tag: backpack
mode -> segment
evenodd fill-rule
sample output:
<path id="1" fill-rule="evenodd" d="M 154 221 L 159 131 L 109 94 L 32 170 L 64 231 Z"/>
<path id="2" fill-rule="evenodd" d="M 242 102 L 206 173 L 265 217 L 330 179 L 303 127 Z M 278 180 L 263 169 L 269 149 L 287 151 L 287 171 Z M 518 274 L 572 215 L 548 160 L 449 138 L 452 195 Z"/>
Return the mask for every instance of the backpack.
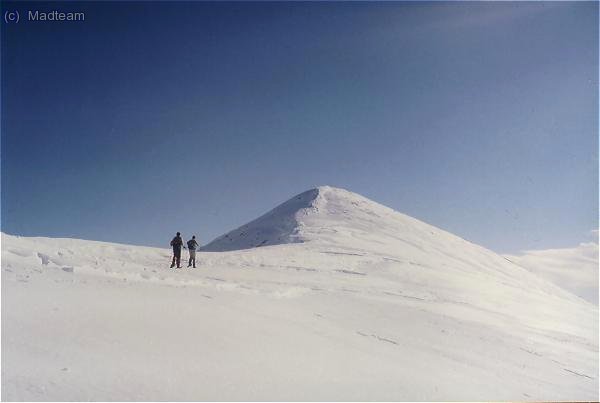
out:
<path id="1" fill-rule="evenodd" d="M 194 249 L 196 245 L 196 241 L 194 240 L 189 240 L 187 243 L 188 248 L 190 249 Z"/>

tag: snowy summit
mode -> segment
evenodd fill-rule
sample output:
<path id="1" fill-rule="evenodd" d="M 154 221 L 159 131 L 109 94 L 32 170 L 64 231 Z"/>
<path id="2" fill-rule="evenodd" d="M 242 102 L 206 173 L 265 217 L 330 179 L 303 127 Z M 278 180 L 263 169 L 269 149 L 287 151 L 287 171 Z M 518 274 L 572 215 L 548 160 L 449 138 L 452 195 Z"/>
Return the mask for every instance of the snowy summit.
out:
<path id="1" fill-rule="evenodd" d="M 217 238 L 202 249 L 206 251 L 228 251 L 280 244 L 307 242 L 337 244 L 341 246 L 354 247 L 358 242 L 363 249 L 366 243 L 372 247 L 377 245 L 397 243 L 398 239 L 406 240 L 413 237 L 425 237 L 440 233 L 440 230 L 391 209 L 355 193 L 343 189 L 327 186 L 320 186 L 297 195 L 255 220 Z"/>
<path id="2" fill-rule="evenodd" d="M 216 239 L 202 249 L 208 251 L 229 251 L 264 246 L 300 242 L 330 240 L 340 238 L 339 243 L 345 243 L 336 228 L 372 230 L 377 228 L 380 235 L 384 234 L 383 229 L 389 227 L 389 219 L 410 219 L 388 208 L 347 190 L 326 186 L 321 186 L 304 192 L 293 197 L 257 219 Z M 363 240 L 359 231 L 353 234 Z"/>
<path id="3" fill-rule="evenodd" d="M 598 400 L 598 307 L 489 250 L 351 192 L 326 186 L 303 192 L 255 220 L 208 243 L 197 255 L 197 269 L 168 269 L 170 250 L 69 239 L 29 238 L 2 234 L 3 356 L 2 400 L 513 400 Z"/>

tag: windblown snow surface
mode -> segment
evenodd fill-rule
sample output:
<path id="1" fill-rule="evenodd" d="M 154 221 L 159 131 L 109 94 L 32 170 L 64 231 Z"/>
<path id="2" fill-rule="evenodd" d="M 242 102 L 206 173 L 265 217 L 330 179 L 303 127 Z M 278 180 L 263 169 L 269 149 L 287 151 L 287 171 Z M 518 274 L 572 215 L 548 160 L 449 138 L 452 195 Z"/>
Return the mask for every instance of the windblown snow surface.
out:
<path id="1" fill-rule="evenodd" d="M 198 269 L 168 269 L 170 250 L 69 239 L 29 238 L 2 234 L 2 400 L 413 400 L 598 400 L 598 307 L 568 292 L 488 250 L 350 192 L 324 186 L 299 195 L 259 219 L 208 244 L 198 255 Z"/>

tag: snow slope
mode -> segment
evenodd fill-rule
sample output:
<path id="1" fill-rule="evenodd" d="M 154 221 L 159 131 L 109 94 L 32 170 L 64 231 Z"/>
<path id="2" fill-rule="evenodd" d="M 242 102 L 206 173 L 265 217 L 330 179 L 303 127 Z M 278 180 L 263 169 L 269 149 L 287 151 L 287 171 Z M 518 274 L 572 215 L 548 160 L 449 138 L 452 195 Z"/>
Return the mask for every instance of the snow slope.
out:
<path id="1" fill-rule="evenodd" d="M 593 242 L 582 243 L 576 247 L 555 249 L 526 251 L 520 255 L 506 255 L 507 258 L 534 273 L 598 306 L 599 296 L 598 282 L 599 278 L 599 249 L 597 240 Z"/>
<path id="2" fill-rule="evenodd" d="M 198 269 L 169 270 L 170 250 L 66 239 L 2 237 L 2 400 L 503 400 L 598 400 L 598 308 L 490 251 L 343 189 L 322 187 L 300 194 L 266 215 L 210 243 L 197 257 Z"/>
<path id="3" fill-rule="evenodd" d="M 200 249 L 206 251 L 229 251 L 271 245 L 302 242 L 303 238 L 298 232 L 302 224 L 301 218 L 317 208 L 316 205 L 321 197 L 319 189 L 312 189 L 294 197 L 255 220 L 217 238 Z"/>

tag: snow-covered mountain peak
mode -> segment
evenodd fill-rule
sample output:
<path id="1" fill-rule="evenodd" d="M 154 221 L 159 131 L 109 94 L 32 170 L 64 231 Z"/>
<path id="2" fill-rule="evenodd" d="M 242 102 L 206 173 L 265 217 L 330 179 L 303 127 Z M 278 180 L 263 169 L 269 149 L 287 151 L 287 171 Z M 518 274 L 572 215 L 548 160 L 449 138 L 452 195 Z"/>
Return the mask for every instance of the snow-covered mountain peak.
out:
<path id="1" fill-rule="evenodd" d="M 323 255 L 331 257 L 331 266 L 339 265 L 342 258 L 360 259 L 364 256 L 376 256 L 386 262 L 410 262 L 409 266 L 421 268 L 427 267 L 430 271 L 426 281 L 438 286 L 454 283 L 464 288 L 464 274 L 482 276 L 491 284 L 510 284 L 521 289 L 523 283 L 543 289 L 550 289 L 549 293 L 560 294 L 565 298 L 572 299 L 576 297 L 536 277 L 526 270 L 494 252 L 441 229 L 391 209 L 353 192 L 328 186 L 321 186 L 298 194 L 260 217 L 215 239 L 200 250 L 208 252 L 239 251 L 274 246 L 282 249 L 269 251 L 273 253 L 282 253 L 290 259 L 286 264 L 292 267 L 296 262 L 294 255 L 299 254 L 305 262 L 313 258 L 321 261 Z M 378 270 L 371 260 L 358 264 L 359 272 L 365 274 Z M 253 260 L 270 254 L 265 250 L 265 255 L 258 251 Z M 400 272 L 408 277 L 410 270 L 405 266 Z M 475 296 L 478 292 L 476 288 L 468 291 Z"/>
<path id="2" fill-rule="evenodd" d="M 338 188 L 330 186 L 319 186 L 308 192 L 315 192 L 316 196 L 313 202 L 313 206 L 318 208 L 320 213 L 325 214 L 336 214 L 340 212 L 339 208 L 343 208 L 347 213 L 353 210 L 369 209 L 376 210 L 386 209 L 392 211 L 394 211 L 384 206 L 356 193 L 347 190 L 342 188 Z M 331 209 L 324 209 L 328 206 L 334 207 Z"/>
<path id="3" fill-rule="evenodd" d="M 359 224 L 365 220 L 369 221 L 369 225 L 373 225 L 373 218 L 381 218 L 395 211 L 357 194 L 344 189 L 327 186 L 320 186 L 296 195 L 258 218 L 232 231 L 221 236 L 201 249 L 208 251 L 226 251 L 252 248 L 256 247 L 281 244 L 294 243 L 319 240 L 332 226 L 339 226 L 345 223 Z"/>

